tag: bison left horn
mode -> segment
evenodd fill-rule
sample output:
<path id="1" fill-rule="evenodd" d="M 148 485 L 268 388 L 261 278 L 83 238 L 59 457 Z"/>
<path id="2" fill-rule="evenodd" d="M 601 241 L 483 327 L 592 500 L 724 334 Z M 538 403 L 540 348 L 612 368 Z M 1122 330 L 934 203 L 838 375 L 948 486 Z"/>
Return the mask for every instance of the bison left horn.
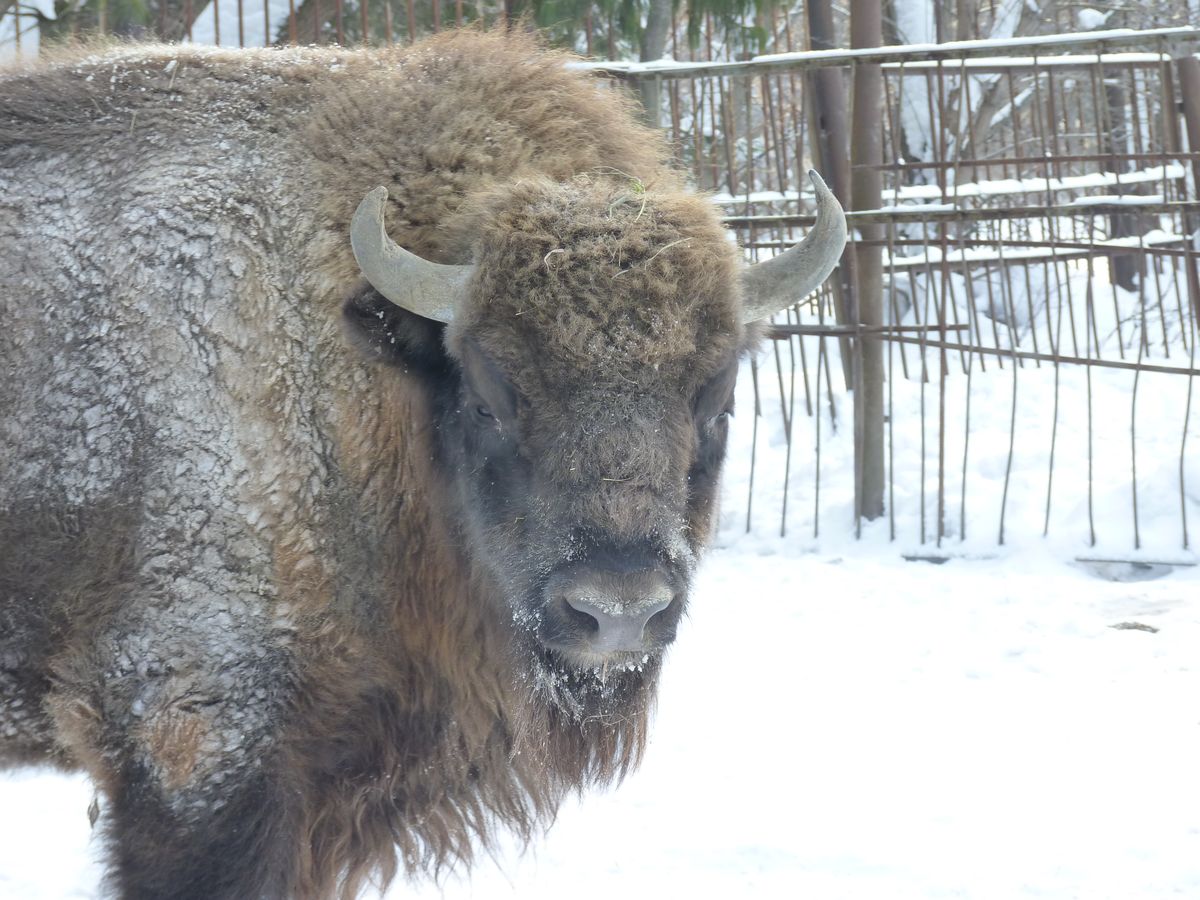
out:
<path id="1" fill-rule="evenodd" d="M 384 220 L 384 211 L 388 193 L 385 187 L 380 186 L 369 192 L 359 204 L 351 222 L 351 244 L 355 258 L 365 277 L 375 290 L 397 306 L 426 318 L 446 323 L 451 321 L 460 299 L 464 294 L 473 267 L 466 265 L 447 265 L 430 262 L 402 248 L 387 236 Z"/>
<path id="2" fill-rule="evenodd" d="M 744 296 L 743 321 L 747 323 L 768 319 L 777 312 L 800 301 L 824 282 L 840 260 L 847 238 L 845 217 L 841 206 L 820 176 L 811 169 L 809 173 L 815 190 L 817 203 L 817 218 L 813 227 L 801 242 L 783 253 L 746 269 L 742 280 Z"/>

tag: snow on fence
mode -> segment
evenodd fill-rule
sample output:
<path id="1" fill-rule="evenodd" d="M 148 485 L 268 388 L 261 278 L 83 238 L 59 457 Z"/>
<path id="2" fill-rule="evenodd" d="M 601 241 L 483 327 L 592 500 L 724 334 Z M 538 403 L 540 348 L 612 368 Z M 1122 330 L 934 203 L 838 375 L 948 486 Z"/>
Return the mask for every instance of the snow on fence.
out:
<path id="1" fill-rule="evenodd" d="M 778 9 L 757 25 L 773 53 L 746 55 L 705 19 L 695 50 L 677 27 L 669 49 L 673 59 L 647 63 L 579 63 L 635 87 L 648 78 L 659 83 L 660 107 L 647 113 L 671 134 L 680 161 L 722 207 L 751 258 L 779 252 L 811 223 L 807 169 L 815 165 L 843 199 L 854 233 L 841 270 L 820 294 L 776 320 L 767 354 L 752 363 L 743 409 L 752 404 L 751 427 L 736 429 L 733 447 L 756 461 L 744 502 L 746 526 L 771 521 L 803 542 L 846 527 L 882 528 L 917 557 L 986 552 L 996 544 L 1055 537 L 1081 557 L 1119 557 L 1193 564 L 1200 523 L 1200 410 L 1196 410 L 1200 301 L 1196 256 L 1200 209 L 1200 67 L 1196 28 L 1121 30 L 862 49 L 794 52 L 800 21 Z M 156 19 L 124 32 L 227 45 L 293 42 L 392 43 L 466 19 L 502 20 L 501 6 L 356 0 L 176 0 L 149 4 Z M 0 54 L 36 51 L 40 32 L 59 37 L 104 27 L 103 4 L 76 3 L 74 19 L 54 22 L 50 0 L 17 5 L 0 0 Z M 881 161 L 850 169 L 850 88 L 857 74 L 875 67 L 880 74 Z M 881 521 L 864 521 L 864 458 L 872 452 L 885 460 Z M 875 418 L 853 415 L 856 397 L 865 397 L 871 352 L 883 360 L 873 389 L 884 396 Z M 851 186 L 869 174 L 883 182 L 876 208 L 851 209 Z M 884 276 L 876 288 L 858 269 L 875 252 Z"/>

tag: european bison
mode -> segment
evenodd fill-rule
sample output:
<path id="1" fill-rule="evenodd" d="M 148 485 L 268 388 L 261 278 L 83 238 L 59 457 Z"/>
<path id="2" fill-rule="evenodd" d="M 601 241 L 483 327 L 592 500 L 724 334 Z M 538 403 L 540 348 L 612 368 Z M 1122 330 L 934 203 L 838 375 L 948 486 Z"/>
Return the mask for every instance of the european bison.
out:
<path id="1" fill-rule="evenodd" d="M 747 270 L 708 200 L 685 191 L 659 137 L 638 125 L 620 94 L 522 37 L 460 32 L 401 51 L 233 51 L 165 46 L 82 51 L 0 77 L 0 759 L 12 763 L 39 760 L 85 769 L 102 789 L 113 889 L 121 898 L 351 898 L 369 881 L 463 862 L 501 826 L 526 838 L 549 821 L 565 792 L 614 779 L 638 762 L 659 667 L 684 609 L 697 558 L 710 534 L 738 357 L 758 335 L 758 322 L 820 284 L 842 252 L 845 219 L 819 178 L 820 221 L 790 253 Z"/>

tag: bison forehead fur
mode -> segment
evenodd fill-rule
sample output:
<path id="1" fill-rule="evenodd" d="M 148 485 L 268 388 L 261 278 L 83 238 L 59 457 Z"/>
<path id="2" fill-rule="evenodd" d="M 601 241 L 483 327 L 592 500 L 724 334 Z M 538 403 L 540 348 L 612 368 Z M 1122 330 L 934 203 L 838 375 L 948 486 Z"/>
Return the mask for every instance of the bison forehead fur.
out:
<path id="1" fill-rule="evenodd" d="M 549 822 L 566 792 L 621 776 L 640 756 L 657 674 L 711 527 L 737 356 L 756 335 L 744 326 L 738 256 L 707 201 L 685 193 L 658 137 L 637 124 L 623 96 L 517 34 L 449 34 L 404 51 L 231 51 L 159 46 L 74 51 L 0 78 L 0 762 L 41 760 L 88 771 L 106 795 L 101 820 L 112 850 L 111 886 L 123 898 L 354 897 L 367 882 L 463 863 L 502 826 L 527 839 Z M 389 237 L 425 260 L 474 268 L 449 325 L 401 309 L 361 277 L 347 235 L 359 201 L 386 186 Z"/>
<path id="2" fill-rule="evenodd" d="M 479 275 L 460 329 L 470 329 L 527 393 L 542 402 L 562 395 L 562 386 L 583 379 L 606 389 L 628 387 L 650 392 L 666 389 L 690 395 L 735 354 L 741 337 L 736 251 L 714 218 L 710 204 L 698 197 L 642 190 L 639 185 L 581 175 L 568 182 L 524 181 L 493 197 L 474 227 Z M 522 346 L 546 346 L 548 354 L 532 360 Z"/>

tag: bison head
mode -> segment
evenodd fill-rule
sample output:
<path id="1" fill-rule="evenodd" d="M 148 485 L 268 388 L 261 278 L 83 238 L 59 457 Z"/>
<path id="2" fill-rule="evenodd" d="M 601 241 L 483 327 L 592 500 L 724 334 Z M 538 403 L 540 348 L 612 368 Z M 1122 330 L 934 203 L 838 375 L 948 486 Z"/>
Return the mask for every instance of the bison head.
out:
<path id="1" fill-rule="evenodd" d="M 816 176 L 820 220 L 803 243 L 767 263 L 746 269 L 708 200 L 676 192 L 659 194 L 609 180 L 523 181 L 488 196 L 472 219 L 472 266 L 446 266 L 428 262 L 394 245 L 383 230 L 384 189 L 363 199 L 351 230 L 355 255 L 372 287 L 347 305 L 348 319 L 397 362 L 427 382 L 434 400 L 440 462 L 450 476 L 463 544 L 486 572 L 506 617 L 514 622 L 515 645 L 559 704 L 586 712 L 588 694 L 644 692 L 681 619 L 699 553 L 711 534 L 739 355 L 758 331 L 751 326 L 818 287 L 836 263 L 846 238 L 842 210 Z"/>

